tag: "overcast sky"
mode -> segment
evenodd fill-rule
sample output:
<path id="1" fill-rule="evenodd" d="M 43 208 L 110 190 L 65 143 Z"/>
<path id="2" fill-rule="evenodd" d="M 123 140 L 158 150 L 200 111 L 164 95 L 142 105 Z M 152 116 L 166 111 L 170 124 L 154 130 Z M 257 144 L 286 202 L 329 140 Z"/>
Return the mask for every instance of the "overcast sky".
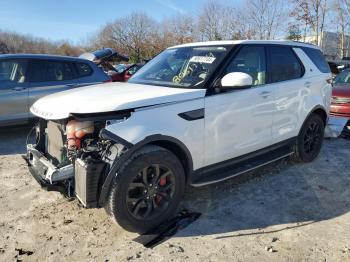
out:
<path id="1" fill-rule="evenodd" d="M 69 40 L 75 43 L 82 41 L 90 34 L 94 32 L 107 22 L 126 15 L 134 11 L 143 11 L 158 21 L 165 17 L 169 17 L 178 13 L 183 14 L 197 15 L 200 8 L 207 0 L 7 0 L 0 3 L 0 30 L 8 30 L 45 38 L 51 40 Z M 235 4 L 241 0 L 220 0 L 220 2 Z"/>

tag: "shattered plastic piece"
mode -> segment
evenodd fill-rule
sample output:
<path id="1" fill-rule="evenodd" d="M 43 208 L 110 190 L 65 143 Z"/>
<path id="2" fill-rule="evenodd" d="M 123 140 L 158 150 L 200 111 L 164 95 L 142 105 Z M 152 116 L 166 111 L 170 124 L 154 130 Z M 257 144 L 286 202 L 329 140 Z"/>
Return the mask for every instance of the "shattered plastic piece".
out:
<path id="1" fill-rule="evenodd" d="M 202 214 L 195 212 L 190 212 L 186 210 L 183 210 L 175 217 L 167 221 L 153 229 L 138 237 L 133 240 L 136 242 L 142 244 L 147 248 L 152 248 L 165 241 L 175 234 L 180 230 L 186 228 L 190 224 L 199 218 Z"/>

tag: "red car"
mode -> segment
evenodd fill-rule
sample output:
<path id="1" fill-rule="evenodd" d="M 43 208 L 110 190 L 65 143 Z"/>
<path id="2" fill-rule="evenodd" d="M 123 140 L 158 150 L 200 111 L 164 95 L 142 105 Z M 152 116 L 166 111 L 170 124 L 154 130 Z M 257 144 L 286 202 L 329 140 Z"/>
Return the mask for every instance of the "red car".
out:
<path id="1" fill-rule="evenodd" d="M 108 73 L 114 83 L 116 81 L 120 82 L 124 82 L 128 81 L 128 79 L 140 69 L 144 64 L 120 64 L 115 67 L 115 71 L 110 70 Z"/>
<path id="2" fill-rule="evenodd" d="M 334 80 L 334 85 L 332 93 L 331 105 L 330 114 L 335 116 L 339 116 L 346 117 L 350 118 L 350 69 L 346 69 L 336 76 Z"/>

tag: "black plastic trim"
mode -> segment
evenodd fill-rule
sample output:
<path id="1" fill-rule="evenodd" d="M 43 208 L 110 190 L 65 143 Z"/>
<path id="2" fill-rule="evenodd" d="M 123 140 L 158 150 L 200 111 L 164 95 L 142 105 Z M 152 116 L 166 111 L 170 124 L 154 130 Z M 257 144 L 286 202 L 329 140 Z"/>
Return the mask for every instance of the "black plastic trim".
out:
<path id="1" fill-rule="evenodd" d="M 182 142 L 177 139 L 172 137 L 159 134 L 155 134 L 157 135 L 152 135 L 147 137 L 143 140 L 134 145 L 128 150 L 119 158 L 115 159 L 109 172 L 102 186 L 100 195 L 99 200 L 99 206 L 103 206 L 107 198 L 111 183 L 118 170 L 125 161 L 135 152 L 142 147 L 153 142 L 164 141 L 168 141 L 173 143 L 180 147 L 185 153 L 187 157 L 188 163 L 188 170 L 186 170 L 189 175 L 193 172 L 193 163 L 192 158 L 190 152 L 187 148 Z"/>
<path id="2" fill-rule="evenodd" d="M 301 126 L 298 134 L 300 134 L 300 133 L 306 122 L 311 115 L 311 114 L 315 113 L 315 111 L 319 109 L 323 110 L 327 117 L 325 122 L 325 126 L 326 126 L 328 121 L 329 115 L 324 107 L 320 105 L 316 105 L 318 106 L 313 107 L 312 111 L 311 109 L 307 116 L 304 120 L 303 124 Z"/>
<path id="3" fill-rule="evenodd" d="M 98 113 L 82 113 L 84 114 L 78 113 L 74 113 L 70 114 L 70 118 L 77 119 L 75 120 L 82 121 L 86 121 L 93 120 L 91 121 L 105 120 L 118 119 L 129 118 L 134 110 L 132 109 L 128 110 L 113 111 Z"/>
<path id="4" fill-rule="evenodd" d="M 200 108 L 200 109 L 193 110 L 181 113 L 178 114 L 178 116 L 188 121 L 192 121 L 200 119 L 203 119 L 205 113 L 204 108 Z"/>
<path id="5" fill-rule="evenodd" d="M 204 174 L 211 173 L 220 170 L 228 168 L 232 167 L 231 166 L 240 164 L 241 162 L 256 158 L 258 158 L 272 151 L 285 147 L 291 147 L 295 144 L 296 140 L 296 136 L 292 138 L 288 139 L 272 145 L 253 152 L 237 157 L 203 167 L 194 171 L 191 177 L 191 185 L 194 181 L 199 180 L 199 178 Z"/>

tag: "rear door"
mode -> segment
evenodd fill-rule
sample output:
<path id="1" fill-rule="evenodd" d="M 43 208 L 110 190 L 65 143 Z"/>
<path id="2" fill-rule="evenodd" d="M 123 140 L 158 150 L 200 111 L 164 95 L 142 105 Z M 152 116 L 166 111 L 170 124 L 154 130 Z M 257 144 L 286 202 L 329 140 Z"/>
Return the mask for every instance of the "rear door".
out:
<path id="1" fill-rule="evenodd" d="M 57 92 L 68 90 L 76 87 L 78 83 L 77 76 L 73 67 L 73 65 L 70 61 L 66 61 L 33 59 L 29 63 L 29 106 L 31 106 L 35 101 L 44 96 Z"/>
<path id="2" fill-rule="evenodd" d="M 0 60 L 0 124 L 8 124 L 20 122 L 24 122 L 28 120 L 28 84 L 26 74 L 27 64 L 27 60 L 23 59 L 8 59 L 4 60 Z"/>
<path id="3" fill-rule="evenodd" d="M 295 52 L 293 47 L 287 46 L 276 45 L 268 47 L 269 81 L 271 88 L 275 93 L 275 108 L 273 114 L 273 124 L 272 133 L 273 143 L 277 143 L 296 136 L 299 130 L 299 124 L 302 120 L 299 113 L 303 108 L 303 101 L 309 94 L 309 88 L 310 83 L 303 78 L 305 71 L 303 65 Z"/>

